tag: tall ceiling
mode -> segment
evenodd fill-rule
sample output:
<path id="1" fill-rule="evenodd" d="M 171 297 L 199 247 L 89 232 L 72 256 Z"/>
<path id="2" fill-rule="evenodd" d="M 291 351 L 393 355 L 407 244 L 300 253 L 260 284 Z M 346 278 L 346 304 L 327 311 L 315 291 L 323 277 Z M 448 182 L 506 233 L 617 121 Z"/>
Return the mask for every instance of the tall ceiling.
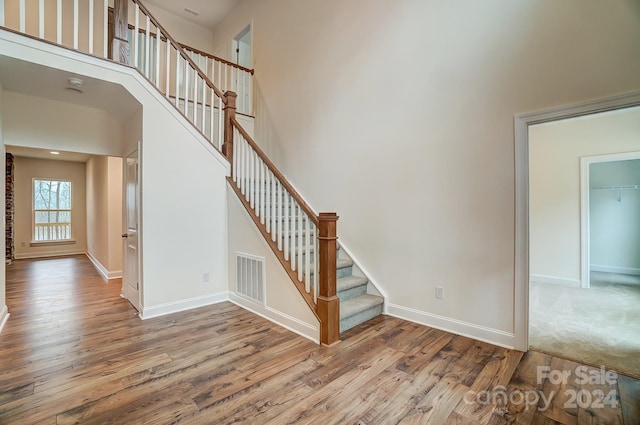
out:
<path id="1" fill-rule="evenodd" d="M 197 24 L 203 27 L 213 30 L 224 18 L 241 0 L 185 0 L 181 1 L 171 0 L 145 0 L 145 3 L 152 4 L 174 14 Z M 187 9 L 197 13 L 198 16 L 184 9 Z"/>

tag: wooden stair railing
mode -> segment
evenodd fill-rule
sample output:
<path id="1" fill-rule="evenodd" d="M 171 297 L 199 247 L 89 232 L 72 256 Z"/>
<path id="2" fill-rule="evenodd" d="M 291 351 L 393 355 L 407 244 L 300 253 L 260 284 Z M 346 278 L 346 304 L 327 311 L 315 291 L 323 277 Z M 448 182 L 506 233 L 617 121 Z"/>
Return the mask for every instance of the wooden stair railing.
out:
<path id="1" fill-rule="evenodd" d="M 338 216 L 334 213 L 315 213 L 252 138 L 235 119 L 235 96 L 228 92 L 225 113 L 225 140 L 222 151 L 232 164 L 232 172 L 228 181 L 272 250 L 298 290 L 320 322 L 320 342 L 324 345 L 331 345 L 339 342 L 340 310 L 337 292 L 336 252 L 337 246 L 337 224 Z"/>
<path id="2" fill-rule="evenodd" d="M 56 6 L 45 10 L 45 2 L 40 1 L 37 8 L 26 7 L 26 0 L 13 0 L 18 10 L 18 23 L 14 29 L 5 24 L 5 0 L 0 0 L 0 28 L 99 57 L 112 59 L 135 68 L 216 148 L 222 151 L 231 164 L 232 175 L 227 179 L 320 323 L 320 341 L 324 346 L 339 342 L 340 307 L 336 287 L 336 228 L 338 216 L 334 213 L 315 213 L 236 120 L 236 93 L 229 91 L 223 93 L 208 77 L 179 43 L 174 40 L 139 0 L 113 0 L 113 26 L 108 25 L 109 0 L 88 0 L 88 34 L 81 33 L 79 1 L 74 1 L 73 20 L 62 19 L 61 0 L 57 0 Z M 47 12 L 55 14 L 55 39 L 48 38 L 44 17 Z M 129 1 L 134 5 L 133 34 L 138 34 L 129 44 Z M 63 24 L 72 25 L 73 45 L 66 45 L 63 36 Z M 38 34 L 28 34 L 26 22 L 34 19 L 39 21 Z M 81 43 L 86 37 L 88 46 Z M 111 39 L 111 50 L 107 41 Z"/>

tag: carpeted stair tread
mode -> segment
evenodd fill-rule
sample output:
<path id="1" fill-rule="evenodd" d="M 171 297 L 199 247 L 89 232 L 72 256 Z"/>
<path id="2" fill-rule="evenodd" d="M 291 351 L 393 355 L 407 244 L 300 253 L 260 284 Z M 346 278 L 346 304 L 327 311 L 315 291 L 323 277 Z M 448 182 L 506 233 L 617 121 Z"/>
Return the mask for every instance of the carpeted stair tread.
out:
<path id="1" fill-rule="evenodd" d="M 359 286 L 365 285 L 368 283 L 368 279 L 364 277 L 351 275 L 346 277 L 340 278 L 337 281 L 337 292 L 346 291 L 355 288 Z"/>
<path id="2" fill-rule="evenodd" d="M 344 320 L 359 313 L 371 308 L 382 304 L 384 300 L 382 297 L 370 294 L 366 294 L 346 301 L 340 304 L 340 312 L 341 320 Z"/>
<path id="3" fill-rule="evenodd" d="M 336 263 L 337 269 L 340 269 L 349 267 L 353 266 L 353 261 L 349 259 L 338 258 Z"/>

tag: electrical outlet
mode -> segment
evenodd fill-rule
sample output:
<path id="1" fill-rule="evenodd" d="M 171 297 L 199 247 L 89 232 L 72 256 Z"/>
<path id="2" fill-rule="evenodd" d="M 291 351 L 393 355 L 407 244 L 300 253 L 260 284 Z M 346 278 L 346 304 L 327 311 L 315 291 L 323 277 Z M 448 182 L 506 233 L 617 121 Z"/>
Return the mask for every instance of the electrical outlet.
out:
<path id="1" fill-rule="evenodd" d="M 209 282 L 210 278 L 210 275 L 208 271 L 207 272 L 203 272 L 203 274 L 202 276 L 203 282 Z"/>
<path id="2" fill-rule="evenodd" d="M 435 295 L 436 299 L 444 299 L 444 288 L 440 286 L 436 286 L 435 291 Z"/>
<path id="3" fill-rule="evenodd" d="M 23 241 L 22 243 L 21 241 L 21 246 L 24 247 L 28 246 L 27 245 L 27 243 Z"/>

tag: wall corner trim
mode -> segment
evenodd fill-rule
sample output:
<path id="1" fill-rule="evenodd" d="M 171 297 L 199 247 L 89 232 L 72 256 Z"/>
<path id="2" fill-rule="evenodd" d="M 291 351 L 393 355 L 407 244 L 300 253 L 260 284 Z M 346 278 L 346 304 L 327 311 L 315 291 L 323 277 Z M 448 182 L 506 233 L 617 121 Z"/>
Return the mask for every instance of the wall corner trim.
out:
<path id="1" fill-rule="evenodd" d="M 96 269 L 101 275 L 101 276 L 107 280 L 117 279 L 122 277 L 122 270 L 110 271 L 105 268 L 91 253 L 87 252 L 86 255 L 92 263 Z"/>

